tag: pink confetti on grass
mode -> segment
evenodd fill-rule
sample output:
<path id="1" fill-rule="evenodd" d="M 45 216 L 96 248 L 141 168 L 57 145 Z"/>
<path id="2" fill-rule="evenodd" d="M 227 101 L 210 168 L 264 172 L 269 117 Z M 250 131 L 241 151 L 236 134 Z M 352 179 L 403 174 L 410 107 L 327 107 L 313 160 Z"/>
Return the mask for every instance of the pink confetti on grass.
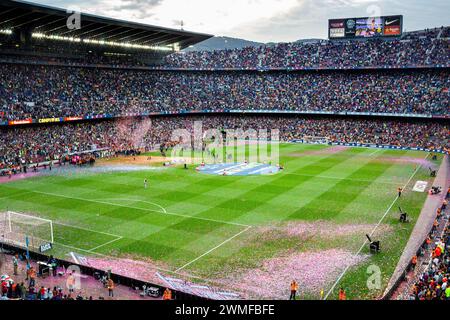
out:
<path id="1" fill-rule="evenodd" d="M 260 233 L 267 236 L 270 235 L 277 238 L 284 237 L 293 237 L 305 240 L 313 238 L 319 238 L 327 240 L 357 235 L 364 237 L 366 233 L 370 233 L 374 228 L 376 224 L 336 224 L 326 221 L 322 221 L 309 222 L 291 222 L 285 225 L 281 225 L 268 227 L 261 227 Z M 377 227 L 378 232 L 389 233 L 393 228 L 389 225 L 383 224 Z"/>
<path id="2" fill-rule="evenodd" d="M 158 278 L 155 274 L 158 270 L 155 264 L 149 262 L 130 259 L 126 258 L 122 259 L 116 258 L 105 258 L 89 257 L 88 262 L 90 266 L 100 270 L 106 271 L 110 269 L 115 274 L 116 274 L 144 281 L 148 281 L 156 284 L 160 282 Z"/>
<path id="3" fill-rule="evenodd" d="M 421 166 L 425 168 L 436 168 L 436 165 L 431 161 L 422 158 L 406 157 L 380 157 L 375 160 L 382 162 L 386 162 L 402 164 L 413 164 L 417 166 Z"/>
<path id="4" fill-rule="evenodd" d="M 313 222 L 291 223 L 286 228 L 288 236 L 307 236 L 317 236 L 324 239 L 330 239 L 340 237 L 369 233 L 373 229 L 375 225 L 367 224 L 333 224 L 329 222 L 322 221 Z M 383 225 L 378 228 L 382 228 L 386 231 L 392 227 L 387 225 Z"/>
<path id="5" fill-rule="evenodd" d="M 293 254 L 285 257 L 274 258 L 266 260 L 260 268 L 249 270 L 238 276 L 232 277 L 231 275 L 228 280 L 230 288 L 246 293 L 250 298 L 263 299 L 287 299 L 289 296 L 289 286 L 292 280 L 296 280 L 299 285 L 299 294 L 319 295 L 320 290 L 328 288 L 337 278 L 347 265 L 351 267 L 356 266 L 367 259 L 368 255 L 359 255 L 357 256 L 350 252 L 338 249 L 332 249 L 320 252 L 305 252 Z"/>

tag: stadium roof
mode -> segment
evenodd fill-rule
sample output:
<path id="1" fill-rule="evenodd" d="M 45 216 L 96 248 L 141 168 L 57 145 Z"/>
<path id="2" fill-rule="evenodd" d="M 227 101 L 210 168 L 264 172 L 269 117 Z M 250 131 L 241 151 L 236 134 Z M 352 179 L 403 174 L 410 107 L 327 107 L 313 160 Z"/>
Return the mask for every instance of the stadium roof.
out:
<path id="1" fill-rule="evenodd" d="M 211 35 L 184 31 L 108 18 L 89 14 L 81 13 L 81 29 L 76 29 L 70 30 L 67 26 L 67 19 L 72 14 L 63 9 L 23 1 L 13 0 L 0 0 L 0 30 L 7 31 L 20 29 L 29 31 L 36 35 L 43 37 L 56 37 L 60 39 L 84 39 L 94 41 L 100 43 L 105 41 L 117 43 L 125 43 L 138 46 L 153 47 L 176 47 L 183 49 L 212 37 Z"/>

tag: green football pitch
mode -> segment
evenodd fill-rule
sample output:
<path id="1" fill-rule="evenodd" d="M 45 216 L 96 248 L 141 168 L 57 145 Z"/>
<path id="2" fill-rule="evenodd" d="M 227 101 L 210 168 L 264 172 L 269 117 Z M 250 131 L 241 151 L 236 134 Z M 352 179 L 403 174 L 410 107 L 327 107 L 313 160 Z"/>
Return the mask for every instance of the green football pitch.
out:
<path id="1" fill-rule="evenodd" d="M 322 290 L 325 295 L 340 277 L 336 288 L 345 287 L 349 298 L 368 299 L 379 296 L 389 280 L 423 206 L 427 194 L 412 191 L 417 180 L 430 182 L 428 166 L 438 166 L 442 158 L 432 163 L 427 152 L 335 147 L 316 145 L 282 144 L 280 148 L 280 162 L 286 168 L 277 174 L 262 176 L 226 176 L 201 174 L 192 165 L 188 170 L 178 167 L 163 168 L 161 163 L 132 170 L 91 170 L 96 168 L 54 170 L 50 173 L 0 185 L 0 211 L 9 210 L 51 219 L 54 225 L 54 247 L 50 253 L 69 260 L 71 251 L 83 256 L 116 261 L 141 261 L 153 266 L 163 274 L 239 293 L 245 298 L 288 298 L 290 281 L 295 278 L 300 284 L 299 292 L 302 299 L 318 299 Z M 363 246 L 367 233 L 382 242 L 382 253 L 371 256 L 367 246 Z M 380 269 L 381 286 L 372 289 L 367 286 L 369 265 Z M 409 213 L 413 222 L 404 224 L 399 223 L 398 206 Z M 405 191 L 401 199 L 397 199 L 397 187 L 403 187 Z M 329 298 L 335 299 L 338 292 L 334 289 Z M 149 180 L 148 188 L 144 188 L 144 178 Z"/>

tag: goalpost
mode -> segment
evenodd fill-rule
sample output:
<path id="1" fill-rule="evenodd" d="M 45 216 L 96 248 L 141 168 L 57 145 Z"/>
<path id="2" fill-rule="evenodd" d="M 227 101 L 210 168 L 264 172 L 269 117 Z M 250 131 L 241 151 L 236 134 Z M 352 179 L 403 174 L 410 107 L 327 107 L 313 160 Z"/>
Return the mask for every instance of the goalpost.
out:
<path id="1" fill-rule="evenodd" d="M 310 136 L 304 136 L 302 140 L 303 140 L 303 143 L 310 144 L 328 144 L 330 140 L 329 139 L 328 137 Z"/>
<path id="2" fill-rule="evenodd" d="M 11 211 L 8 211 L 0 213 L 0 231 L 1 241 L 7 244 L 19 246 L 25 248 L 27 247 L 27 241 L 29 249 L 39 249 L 41 245 L 43 245 L 54 242 L 53 223 L 51 220 Z"/>

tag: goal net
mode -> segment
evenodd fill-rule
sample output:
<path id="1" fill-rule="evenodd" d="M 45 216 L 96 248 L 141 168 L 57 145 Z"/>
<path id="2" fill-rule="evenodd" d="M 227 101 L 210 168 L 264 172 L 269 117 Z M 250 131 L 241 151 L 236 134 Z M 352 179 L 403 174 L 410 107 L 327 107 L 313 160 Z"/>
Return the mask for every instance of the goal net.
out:
<path id="1" fill-rule="evenodd" d="M 25 248 L 28 241 L 28 248 L 37 250 L 42 245 L 54 242 L 53 229 L 53 224 L 51 220 L 41 218 L 34 216 L 10 211 L 0 213 L 0 233 L 1 239 L 4 243 L 22 247 Z"/>
<path id="2" fill-rule="evenodd" d="M 329 139 L 327 137 L 309 136 L 304 136 L 303 139 L 303 143 L 312 144 L 327 144 L 329 143 Z"/>

